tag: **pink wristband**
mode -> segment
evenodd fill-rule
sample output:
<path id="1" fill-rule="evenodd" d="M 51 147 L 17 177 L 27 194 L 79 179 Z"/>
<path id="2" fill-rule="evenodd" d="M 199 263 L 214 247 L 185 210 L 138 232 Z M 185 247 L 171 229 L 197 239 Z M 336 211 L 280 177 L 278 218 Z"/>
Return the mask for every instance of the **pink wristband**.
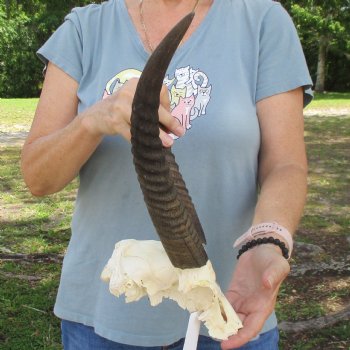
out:
<path id="1" fill-rule="evenodd" d="M 290 257 L 293 249 L 293 240 L 291 235 L 289 231 L 284 227 L 274 222 L 271 223 L 263 223 L 250 227 L 247 232 L 246 232 L 235 241 L 233 247 L 235 248 L 240 245 L 253 239 L 257 236 L 271 232 L 272 232 L 280 236 L 287 242 L 289 251 L 289 255 Z"/>

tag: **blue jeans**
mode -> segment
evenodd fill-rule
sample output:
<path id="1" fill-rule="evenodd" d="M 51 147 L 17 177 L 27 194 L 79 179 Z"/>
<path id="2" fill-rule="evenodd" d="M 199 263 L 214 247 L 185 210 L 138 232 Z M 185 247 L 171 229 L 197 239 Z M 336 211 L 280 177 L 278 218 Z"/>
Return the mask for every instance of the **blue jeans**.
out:
<path id="1" fill-rule="evenodd" d="M 100 336 L 95 333 L 93 328 L 79 323 L 63 320 L 61 324 L 62 334 L 62 342 L 65 350 L 166 350 L 183 350 L 184 338 L 168 346 L 161 347 L 148 347 L 127 345 L 114 342 Z M 279 336 L 277 328 L 262 334 L 256 339 L 239 348 L 239 350 L 278 350 L 278 346 Z M 220 343 L 208 337 L 200 336 L 199 339 L 197 349 L 200 350 L 221 350 Z"/>

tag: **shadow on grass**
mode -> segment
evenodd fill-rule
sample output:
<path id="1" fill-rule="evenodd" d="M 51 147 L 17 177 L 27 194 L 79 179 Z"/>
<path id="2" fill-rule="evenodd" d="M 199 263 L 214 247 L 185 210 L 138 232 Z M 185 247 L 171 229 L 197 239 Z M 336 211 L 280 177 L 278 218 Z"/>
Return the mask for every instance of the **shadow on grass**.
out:
<path id="1" fill-rule="evenodd" d="M 11 221 L 7 220 L 0 223 L 0 230 L 1 234 L 0 239 L 0 253 L 23 254 L 34 254 L 38 253 L 57 254 L 64 254 L 67 245 L 71 236 L 71 231 L 70 227 L 61 227 L 54 225 L 51 227 L 47 228 L 47 220 L 35 219 L 29 220 L 17 220 Z"/>
<path id="2" fill-rule="evenodd" d="M 350 131 L 350 118 L 312 117 L 305 119 L 306 139 L 310 169 L 308 201 L 300 232 L 303 239 L 325 247 L 328 254 L 346 254 L 347 245 L 344 237 L 350 232 L 349 185 L 349 172 L 350 153 L 349 149 Z M 63 225 L 59 222 L 61 215 L 70 215 L 76 186 L 73 184 L 59 194 L 43 198 L 34 198 L 28 192 L 23 182 L 19 167 L 20 147 L 0 148 L 0 204 L 7 214 L 0 226 L 0 245 L 19 253 L 62 252 L 69 240 L 70 232 L 65 221 Z M 1 269 L 7 273 L 28 274 L 38 273 L 44 279 L 34 283 L 11 278 L 0 277 L 0 348 L 6 350 L 49 349 L 61 349 L 59 342 L 59 324 L 52 313 L 58 282 L 60 264 L 14 263 L 1 264 Z M 343 301 L 349 298 L 348 289 L 332 290 L 323 297 L 321 292 L 325 282 L 322 278 L 316 282 L 305 277 L 287 281 L 285 295 L 281 292 L 285 302 L 281 303 L 279 313 L 293 319 L 307 318 L 326 312 L 324 303 L 334 300 Z M 295 336 L 282 337 L 282 349 L 336 349 L 348 345 L 349 322 L 314 334 L 299 334 Z M 328 94 L 323 96 L 316 96 L 316 99 L 340 99 L 338 94 Z M 313 291 L 302 289 L 306 286 L 315 286 Z M 329 285 L 325 285 L 326 290 L 330 290 Z M 350 94 L 344 98 L 350 98 Z"/>
<path id="3" fill-rule="evenodd" d="M 307 147 L 307 152 L 309 164 L 309 192 L 305 216 L 310 214 L 310 211 L 319 216 L 320 222 L 326 218 L 322 215 L 326 213 L 330 216 L 337 216 L 342 218 L 342 224 L 345 224 L 347 229 L 350 229 L 348 220 L 350 215 L 350 176 L 349 172 L 350 164 L 350 118 L 342 119 L 330 117 L 325 119 L 311 118 L 305 122 L 306 134 L 305 140 Z"/>
<path id="4" fill-rule="evenodd" d="M 0 199 L 4 202 L 9 198 L 8 202 L 19 202 L 25 204 L 29 204 L 44 203 L 48 204 L 57 201 L 74 201 L 76 193 L 77 180 L 74 181 L 59 193 L 49 196 L 37 198 L 32 195 L 31 194 L 25 184 L 21 173 L 20 162 L 21 148 L 10 146 L 0 148 Z"/>

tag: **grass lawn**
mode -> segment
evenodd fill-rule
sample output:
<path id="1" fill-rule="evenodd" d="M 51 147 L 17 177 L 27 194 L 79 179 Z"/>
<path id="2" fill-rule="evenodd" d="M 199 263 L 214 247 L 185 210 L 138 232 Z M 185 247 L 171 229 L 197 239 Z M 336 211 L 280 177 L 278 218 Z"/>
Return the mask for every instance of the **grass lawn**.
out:
<path id="1" fill-rule="evenodd" d="M 10 128 L 12 130 L 29 128 L 39 99 L 0 99 L 0 131 L 5 131 Z"/>
<path id="2" fill-rule="evenodd" d="M 38 99 L 8 100 L 0 99 L 0 311 L 0 350 L 61 349 L 59 323 L 52 311 L 58 284 L 61 266 L 60 261 L 70 237 L 70 220 L 73 208 L 77 182 L 73 183 L 60 193 L 43 198 L 34 198 L 28 193 L 22 180 L 19 167 L 20 145 L 8 144 L 5 138 L 1 138 L 5 133 L 28 130 Z M 350 112 L 348 116 L 319 118 L 315 116 L 305 118 L 305 139 L 307 144 L 309 163 L 309 194 L 304 216 L 296 240 L 320 245 L 326 251 L 317 258 L 321 261 L 328 261 L 332 258 L 340 258 L 348 255 L 350 238 L 350 176 L 349 172 L 350 154 Z M 289 277 L 283 285 L 278 299 L 277 312 L 279 318 L 288 321 L 308 319 L 340 310 L 350 303 L 350 276 L 346 274 L 338 276 L 317 276 Z M 286 350 L 328 349 L 350 349 L 350 321 L 342 321 L 329 328 L 314 332 L 302 332 L 295 335 L 281 334 L 281 349 Z M 316 96 L 315 100 L 309 108 L 350 108 L 350 94 L 328 93 Z M 296 254 L 293 264 L 304 262 Z"/>
<path id="3" fill-rule="evenodd" d="M 316 93 L 312 102 L 307 108 L 350 108 L 350 93 L 341 93 L 327 92 L 325 93 Z"/>

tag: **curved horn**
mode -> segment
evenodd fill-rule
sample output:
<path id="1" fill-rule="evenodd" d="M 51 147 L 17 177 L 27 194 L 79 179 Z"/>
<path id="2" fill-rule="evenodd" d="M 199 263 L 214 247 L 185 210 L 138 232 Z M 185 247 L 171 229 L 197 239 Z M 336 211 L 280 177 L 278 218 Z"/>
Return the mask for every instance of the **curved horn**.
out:
<path id="1" fill-rule="evenodd" d="M 194 207 L 176 163 L 174 156 L 169 148 L 164 148 L 159 137 L 159 121 L 158 110 L 160 102 L 160 93 L 167 68 L 176 49 L 192 21 L 195 13 L 190 13 L 171 30 L 159 45 L 149 59 L 140 78 L 135 94 L 132 107 L 131 126 L 131 135 L 132 151 L 134 158 L 134 163 L 138 178 L 150 216 L 162 243 L 173 265 L 182 269 L 200 267 L 206 264 L 208 258 L 203 246 L 205 242 L 205 237 Z"/>

